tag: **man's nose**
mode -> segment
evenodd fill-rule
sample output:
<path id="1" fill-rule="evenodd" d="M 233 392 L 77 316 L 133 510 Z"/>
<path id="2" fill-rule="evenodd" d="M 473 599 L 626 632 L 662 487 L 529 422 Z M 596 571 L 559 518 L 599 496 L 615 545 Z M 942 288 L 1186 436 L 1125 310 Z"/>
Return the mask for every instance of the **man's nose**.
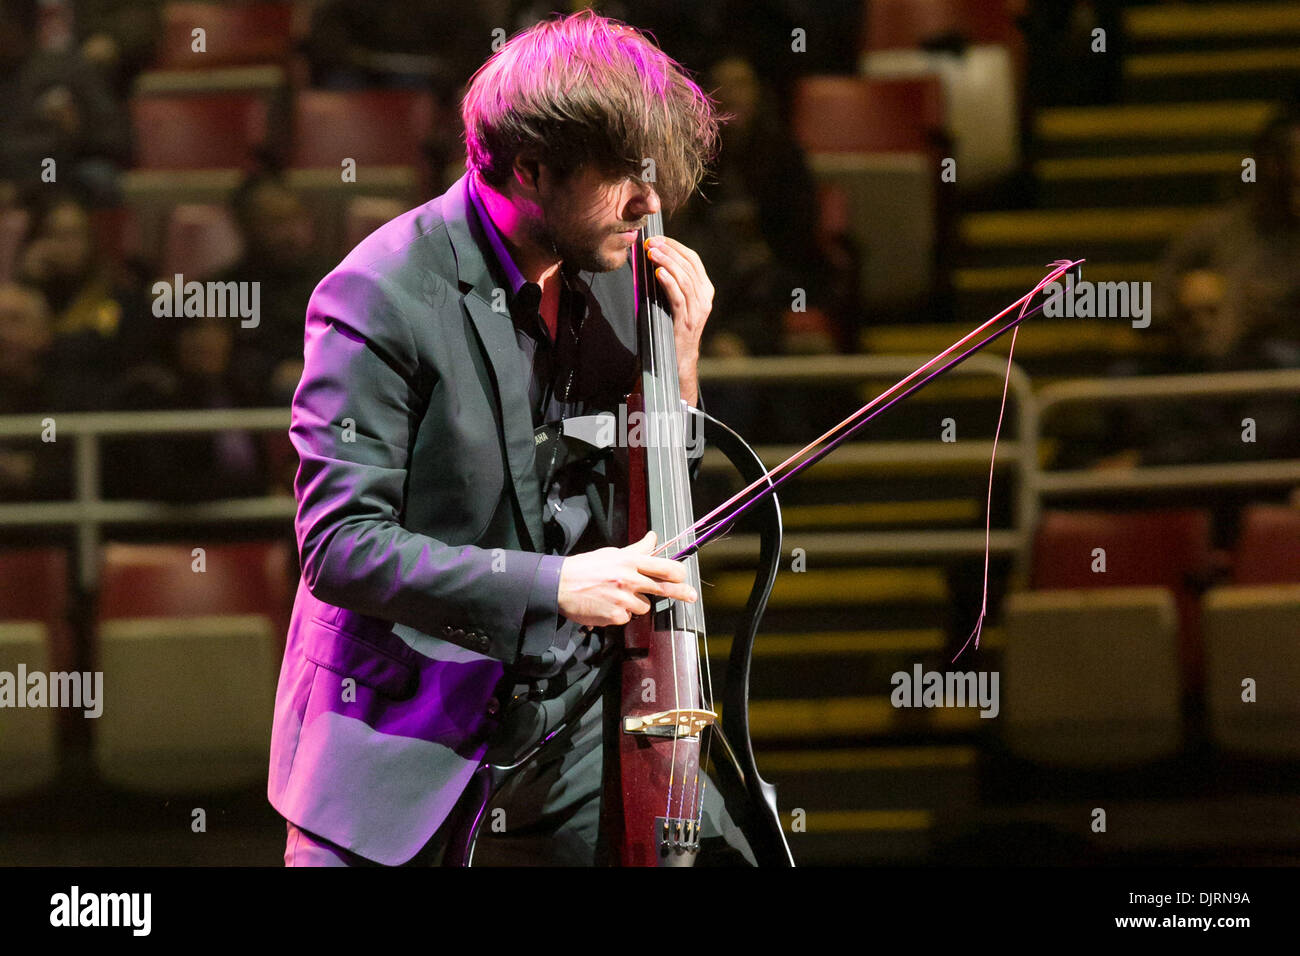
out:
<path id="1" fill-rule="evenodd" d="M 629 220 L 639 218 L 659 212 L 661 208 L 659 197 L 652 184 L 647 182 L 640 182 L 634 185 L 634 191 L 628 202 Z"/>

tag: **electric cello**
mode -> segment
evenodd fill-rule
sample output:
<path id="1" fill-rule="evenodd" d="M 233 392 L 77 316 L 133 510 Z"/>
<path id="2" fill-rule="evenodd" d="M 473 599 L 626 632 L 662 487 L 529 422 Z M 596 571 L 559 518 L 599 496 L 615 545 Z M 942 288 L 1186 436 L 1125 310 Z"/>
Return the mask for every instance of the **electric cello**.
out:
<path id="1" fill-rule="evenodd" d="M 699 853 L 708 760 L 714 754 L 715 780 L 727 808 L 748 841 L 759 865 L 794 865 L 778 816 L 774 787 L 759 777 L 748 730 L 748 678 L 753 639 L 775 579 L 781 552 L 781 520 L 775 494 L 763 500 L 759 568 L 731 650 L 720 716 L 713 695 L 694 524 L 687 448 L 702 452 L 700 436 L 723 452 L 748 481 L 761 481 L 767 473 L 756 453 L 730 429 L 681 400 L 672 317 L 661 301 L 662 291 L 646 252 L 644 240 L 663 235 L 662 214 L 650 215 L 633 251 L 641 380 L 627 400 L 629 423 L 640 412 L 645 440 L 619 442 L 618 454 L 627 480 L 616 485 L 626 490 L 627 542 L 635 541 L 654 530 L 660 553 L 684 562 L 688 583 L 701 598 L 692 604 L 656 598 L 649 613 L 632 618 L 614 642 L 615 674 L 606 684 L 600 851 L 606 863 L 626 866 L 691 865 Z"/>

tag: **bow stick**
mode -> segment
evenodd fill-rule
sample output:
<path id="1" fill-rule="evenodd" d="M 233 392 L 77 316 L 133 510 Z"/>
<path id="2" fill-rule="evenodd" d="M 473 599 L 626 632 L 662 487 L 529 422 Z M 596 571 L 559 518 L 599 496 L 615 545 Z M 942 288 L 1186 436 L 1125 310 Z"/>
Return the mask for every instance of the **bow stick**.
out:
<path id="1" fill-rule="evenodd" d="M 945 371 L 963 361 L 1009 331 L 1018 330 L 1020 323 L 1043 309 L 1044 302 L 1027 312 L 1029 303 L 1042 289 L 1086 260 L 1059 260 L 1051 265 L 1055 267 L 1028 293 L 954 343 L 833 427 L 671 539 L 658 546 L 653 553 L 659 555 L 687 537 L 690 542 L 671 556 L 671 560 L 679 560 L 690 556 L 725 530 L 755 504 L 774 492 L 786 480 L 821 460 L 883 411 L 905 398 Z M 1022 307 L 1019 316 L 954 358 L 948 358 L 1018 306 Z M 900 389 L 905 389 L 880 407 L 875 406 Z M 930 369 L 930 373 L 912 385 L 907 385 Z"/>

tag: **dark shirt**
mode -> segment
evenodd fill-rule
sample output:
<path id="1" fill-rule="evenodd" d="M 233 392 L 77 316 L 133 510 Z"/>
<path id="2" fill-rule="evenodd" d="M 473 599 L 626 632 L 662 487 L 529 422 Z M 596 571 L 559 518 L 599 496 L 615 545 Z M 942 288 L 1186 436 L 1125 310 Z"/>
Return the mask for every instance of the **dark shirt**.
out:
<path id="1" fill-rule="evenodd" d="M 476 212 L 494 252 L 488 261 L 503 282 L 519 348 L 520 372 L 526 382 L 535 427 L 596 411 L 584 401 L 568 394 L 582 343 L 582 327 L 589 303 L 571 267 L 561 266 L 562 289 L 557 314 L 557 341 L 553 342 L 540 314 L 541 288 L 537 283 L 526 281 L 510 257 L 500 235 L 484 209 L 471 174 L 470 192 Z M 577 461 L 554 468 L 549 481 L 539 477 L 544 505 L 543 524 L 546 554 L 568 555 L 611 545 L 593 518 L 587 491 L 592 480 L 591 461 Z M 538 658 L 524 659 L 513 670 L 518 679 L 538 686 L 574 665 L 584 665 L 600 649 L 600 633 L 559 617 L 554 645 Z"/>

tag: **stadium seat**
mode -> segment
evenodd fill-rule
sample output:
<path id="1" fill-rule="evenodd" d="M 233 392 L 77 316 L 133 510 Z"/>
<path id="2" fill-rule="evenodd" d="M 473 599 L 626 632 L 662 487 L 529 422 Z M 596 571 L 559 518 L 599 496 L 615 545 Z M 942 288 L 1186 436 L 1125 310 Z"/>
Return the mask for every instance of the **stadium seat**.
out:
<path id="1" fill-rule="evenodd" d="M 91 221 L 97 246 L 110 262 L 121 263 L 130 257 L 140 255 L 142 250 L 142 240 L 140 223 L 135 209 L 127 205 L 97 208 L 90 211 Z"/>
<path id="2" fill-rule="evenodd" d="M 276 540 L 211 545 L 204 548 L 205 571 L 192 570 L 196 558 L 190 545 L 113 543 L 104 545 L 97 613 L 100 620 L 133 617 L 175 617 L 228 614 L 263 614 L 287 628 L 296 582 L 290 579 L 291 556 L 286 541 Z"/>
<path id="3" fill-rule="evenodd" d="M 7 548 L 0 551 L 0 621 L 37 621 L 43 625 L 50 639 L 52 667 L 59 670 L 75 667 L 77 663 L 70 620 L 72 600 L 69 555 L 61 546 L 35 548 Z"/>
<path id="4" fill-rule="evenodd" d="M 854 77 L 816 76 L 801 78 L 794 89 L 793 128 L 821 190 L 842 196 L 855 245 L 861 254 L 860 286 L 865 306 L 873 310 L 904 309 L 930 296 L 934 283 L 939 214 L 937 189 L 938 135 L 942 128 L 942 94 L 935 78 L 872 81 Z M 889 229 L 880 228 L 880 222 L 889 222 Z"/>
<path id="5" fill-rule="evenodd" d="M 168 217 L 161 260 L 163 276 L 169 278 L 179 273 L 189 279 L 209 276 L 238 258 L 241 250 L 241 239 L 229 209 L 225 206 L 210 204 L 182 204 L 173 208 Z"/>
<path id="6" fill-rule="evenodd" d="M 262 64 L 278 64 L 286 62 L 292 50 L 292 8 L 291 4 L 269 2 L 232 4 L 203 2 L 169 2 L 162 7 L 163 33 L 154 67 L 161 70 L 195 69 Z M 205 31 L 203 52 L 194 51 L 194 29 Z"/>
<path id="7" fill-rule="evenodd" d="M 16 707 L 16 701 L 6 701 L 0 716 L 0 797 L 15 797 L 37 790 L 55 778 L 58 766 L 58 716 L 63 715 L 81 719 L 84 712 L 50 707 Z M 16 694 L 26 694 L 28 687 L 18 684 L 19 676 L 59 670 L 51 666 L 48 634 L 43 624 L 37 621 L 15 622 L 0 620 L 0 671 L 14 681 Z"/>
<path id="8" fill-rule="evenodd" d="M 1019 756 L 1046 765 L 1070 767 L 1121 767 L 1137 765 L 1177 753 L 1181 745 L 1182 730 L 1177 643 L 1177 614 L 1173 597 L 1165 588 L 1117 588 L 1109 589 L 1042 591 L 1009 595 L 1004 606 L 1003 712 L 1007 746 Z"/>
<path id="9" fill-rule="evenodd" d="M 1243 510 L 1237 546 L 1234 554 L 1232 579 L 1234 584 L 1243 585 L 1300 582 L 1300 509 L 1284 505 L 1253 505 Z"/>
<path id="10" fill-rule="evenodd" d="M 106 686 L 114 689 L 96 726 L 95 755 L 103 779 L 121 787 L 157 794 L 252 786 L 264 779 L 277 669 L 290 599 L 287 544 L 277 541 L 219 545 L 205 548 L 205 571 L 195 571 L 195 557 L 189 545 L 108 544 L 104 550 L 98 613 L 98 655 Z"/>
<path id="11" fill-rule="evenodd" d="M 292 166 L 296 168 L 329 168 L 337 171 L 345 158 L 353 159 L 358 166 L 424 166 L 423 145 L 431 130 L 434 108 L 432 96 L 422 91 L 400 90 L 335 91 L 306 89 L 298 92 L 294 100 Z M 364 184 L 364 170 L 359 168 L 357 182 Z"/>
<path id="12" fill-rule="evenodd" d="M 1170 590 L 1177 604 L 1185 678 L 1188 692 L 1196 693 L 1201 687 L 1201 653 L 1198 585 L 1206 581 L 1212 569 L 1211 520 L 1208 511 L 1195 508 L 1162 511 L 1130 512 L 1047 511 L 1042 517 L 1036 536 L 1030 585 L 1033 590 L 1120 587 L 1161 587 Z M 1095 548 L 1105 551 L 1105 572 L 1093 571 Z"/>
<path id="13" fill-rule="evenodd" d="M 131 108 L 136 151 L 135 164 L 139 170 L 182 170 L 253 167 L 258 150 L 267 138 L 269 109 L 265 99 L 254 93 L 225 92 L 194 94 L 138 94 L 132 97 Z"/>
<path id="14" fill-rule="evenodd" d="M 1292 759 L 1300 757 L 1300 584 L 1219 587 L 1206 594 L 1203 610 L 1206 660 L 1206 691 L 1211 739 L 1228 752 L 1254 757 Z M 1245 679 L 1253 679 L 1255 699 L 1252 703 L 1243 699 Z"/>
<path id="15" fill-rule="evenodd" d="M 996 45 L 977 45 L 960 52 L 912 50 L 886 50 L 865 55 L 862 64 L 862 72 L 873 79 L 936 78 L 942 85 L 944 110 L 951 147 L 947 154 L 956 160 L 953 183 L 961 190 L 985 185 L 1015 171 L 1019 162 L 1019 131 L 1020 117 L 1015 66 L 1007 49 Z"/>
<path id="16" fill-rule="evenodd" d="M 865 6 L 861 43 L 862 51 L 919 48 L 928 41 L 948 35 L 959 35 L 968 43 L 1016 44 L 1020 39 L 1020 34 L 1006 0 L 870 0 Z"/>
<path id="17" fill-rule="evenodd" d="M 810 76 L 799 79 L 795 87 L 792 110 L 794 134 L 801 147 L 809 153 L 931 153 L 937 145 L 935 136 L 943 127 L 942 89 L 939 81 L 932 77 L 875 80 L 859 77 L 833 76 Z"/>
<path id="18" fill-rule="evenodd" d="M 70 589 L 68 553 L 60 547 L 4 549 L 0 553 L 0 669 L 16 676 L 20 663 L 29 672 L 68 672 L 79 668 L 70 623 Z M 6 709 L 0 713 L 0 794 L 12 796 L 31 791 L 52 779 L 57 771 L 60 724 L 68 736 L 71 726 L 85 719 L 82 712 L 70 709 Z"/>

